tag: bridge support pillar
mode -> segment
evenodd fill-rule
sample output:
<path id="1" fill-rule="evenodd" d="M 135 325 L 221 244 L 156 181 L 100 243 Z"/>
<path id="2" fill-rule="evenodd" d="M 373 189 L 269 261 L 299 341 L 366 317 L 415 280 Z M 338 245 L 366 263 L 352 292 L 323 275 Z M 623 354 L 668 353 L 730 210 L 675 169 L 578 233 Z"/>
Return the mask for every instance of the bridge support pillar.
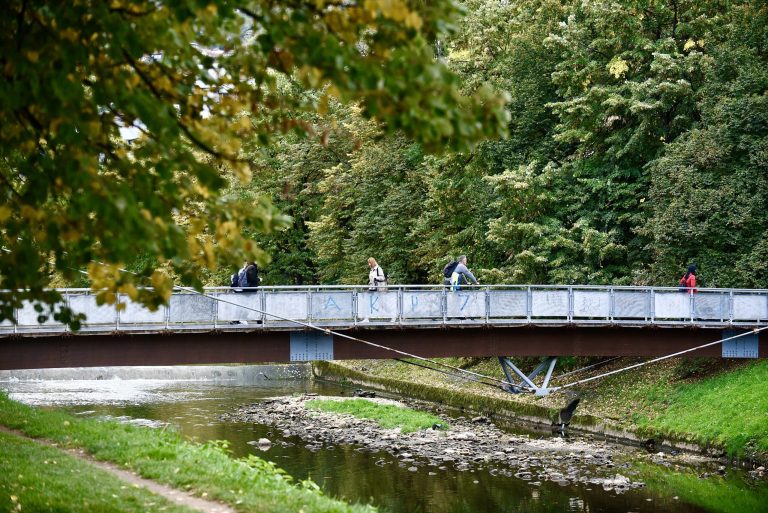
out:
<path id="1" fill-rule="evenodd" d="M 522 371 L 507 357 L 498 357 L 503 370 L 509 384 L 504 388 L 511 393 L 520 393 L 526 391 L 532 391 L 538 396 L 548 395 L 550 391 L 549 384 L 555 366 L 557 362 L 558 357 L 549 357 L 542 361 L 528 376 Z M 545 369 L 547 370 L 542 384 L 540 387 L 535 384 L 534 379 Z M 518 385 L 513 378 L 512 373 L 516 374 L 522 381 Z"/>

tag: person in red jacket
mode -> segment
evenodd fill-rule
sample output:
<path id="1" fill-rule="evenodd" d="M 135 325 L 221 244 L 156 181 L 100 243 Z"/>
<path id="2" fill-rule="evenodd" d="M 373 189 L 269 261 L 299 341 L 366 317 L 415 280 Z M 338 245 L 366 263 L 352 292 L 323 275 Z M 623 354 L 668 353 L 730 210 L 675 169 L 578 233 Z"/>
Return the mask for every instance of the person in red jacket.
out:
<path id="1" fill-rule="evenodd" d="M 696 285 L 696 275 L 697 267 L 694 263 L 688 266 L 687 272 L 684 275 L 679 281 L 679 288 L 681 291 L 688 292 L 692 294 L 697 292 Z"/>

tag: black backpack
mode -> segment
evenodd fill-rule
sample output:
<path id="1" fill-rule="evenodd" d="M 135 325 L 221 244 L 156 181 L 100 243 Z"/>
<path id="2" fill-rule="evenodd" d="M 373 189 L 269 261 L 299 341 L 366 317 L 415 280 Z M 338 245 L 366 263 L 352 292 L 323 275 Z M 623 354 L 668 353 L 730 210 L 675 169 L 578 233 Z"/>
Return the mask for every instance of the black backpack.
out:
<path id="1" fill-rule="evenodd" d="M 376 279 L 374 283 L 378 286 L 386 286 L 388 285 L 389 277 L 385 271 L 380 267 L 377 267 L 378 271 L 376 275 L 377 278 L 382 277 L 383 277 L 383 280 Z"/>
<path id="2" fill-rule="evenodd" d="M 246 287 L 251 288 L 258 287 L 262 279 L 258 275 L 258 266 L 254 264 L 247 266 L 244 270 L 241 270 L 241 275 L 239 276 L 238 283 L 239 287 Z"/>
<path id="3" fill-rule="evenodd" d="M 446 279 L 450 279 L 454 271 L 460 262 L 456 261 L 452 261 L 444 267 L 443 272 L 443 274 Z"/>
<path id="4" fill-rule="evenodd" d="M 230 287 L 234 288 L 238 287 L 238 272 L 236 272 L 232 274 L 230 280 Z"/>

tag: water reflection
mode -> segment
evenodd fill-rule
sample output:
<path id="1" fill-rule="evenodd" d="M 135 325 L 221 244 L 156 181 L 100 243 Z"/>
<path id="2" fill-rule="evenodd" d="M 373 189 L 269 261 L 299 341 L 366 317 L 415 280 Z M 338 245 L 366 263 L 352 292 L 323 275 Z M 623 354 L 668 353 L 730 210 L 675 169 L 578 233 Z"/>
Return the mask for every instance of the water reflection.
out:
<path id="1" fill-rule="evenodd" d="M 78 414 L 120 416 L 164 422 L 177 426 L 184 435 L 199 440 L 228 440 L 233 454 L 239 456 L 254 454 L 274 462 L 297 480 L 312 478 L 328 494 L 354 502 L 372 503 L 392 513 L 431 512 L 437 513 L 484 512 L 671 512 L 675 513 L 768 511 L 768 488 L 751 485 L 743 479 L 744 473 L 732 471 L 728 478 L 702 480 L 691 470 L 676 471 L 655 465 L 632 463 L 632 469 L 622 468 L 617 472 L 635 472 L 648 488 L 617 494 L 593 485 L 563 486 L 546 481 L 537 486 L 532 482 L 494 475 L 486 470 L 462 472 L 425 465 L 412 472 L 387 453 L 366 453 L 353 446 L 338 446 L 313 452 L 305 447 L 307 443 L 295 437 L 282 437 L 279 431 L 267 426 L 219 421 L 219 415 L 263 398 L 309 392 L 327 395 L 349 395 L 350 391 L 333 385 L 304 381 L 272 382 L 266 387 L 224 385 L 195 381 L 136 380 L 98 380 L 0 383 L 14 399 L 30 404 L 61 407 Z M 248 443 L 263 437 L 270 439 L 274 444 L 265 452 Z"/>

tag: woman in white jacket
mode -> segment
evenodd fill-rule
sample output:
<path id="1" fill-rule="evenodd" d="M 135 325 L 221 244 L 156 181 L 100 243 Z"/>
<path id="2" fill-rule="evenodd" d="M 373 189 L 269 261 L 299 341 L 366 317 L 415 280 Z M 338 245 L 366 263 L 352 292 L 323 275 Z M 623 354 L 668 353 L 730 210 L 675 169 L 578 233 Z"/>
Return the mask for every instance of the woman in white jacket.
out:
<path id="1" fill-rule="evenodd" d="M 376 260 L 372 257 L 368 258 L 369 274 L 369 290 L 386 291 L 387 282 L 386 275 L 383 270 L 378 264 Z"/>

